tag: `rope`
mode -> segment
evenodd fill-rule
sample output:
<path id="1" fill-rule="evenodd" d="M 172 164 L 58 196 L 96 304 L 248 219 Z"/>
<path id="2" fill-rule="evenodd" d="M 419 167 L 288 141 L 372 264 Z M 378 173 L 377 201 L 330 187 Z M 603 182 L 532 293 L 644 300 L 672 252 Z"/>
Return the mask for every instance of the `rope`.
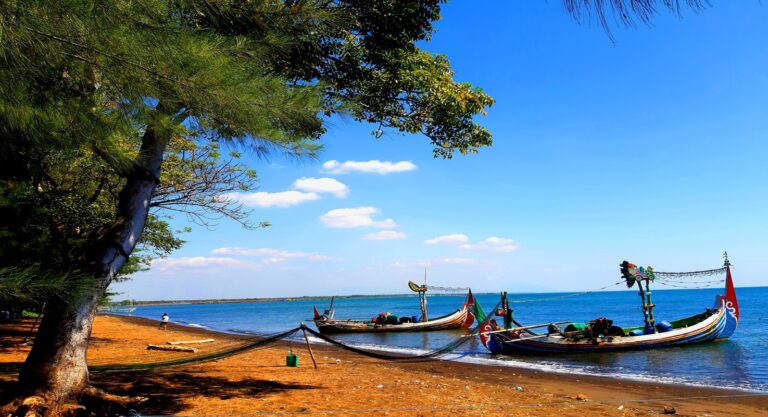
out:
<path id="1" fill-rule="evenodd" d="M 472 339 L 470 336 L 477 335 L 480 331 L 480 324 L 473 330 L 469 333 L 439 348 L 420 355 L 393 355 L 374 351 L 366 350 L 345 344 L 320 333 L 312 329 L 307 327 L 303 324 L 299 327 L 304 329 L 314 336 L 333 345 L 354 353 L 378 359 L 394 361 L 405 361 L 416 362 L 430 360 L 455 350 Z M 496 311 L 501 303 L 499 301 L 491 311 Z M 488 316 L 487 321 L 493 316 Z"/>
<path id="2" fill-rule="evenodd" d="M 716 285 L 713 284 L 700 286 L 683 285 L 670 284 L 672 283 L 661 281 L 657 281 L 656 283 L 661 285 L 678 288 L 689 289 L 699 289 L 710 288 Z M 715 282 L 721 283 L 724 281 L 712 281 Z M 678 284 L 681 284 L 681 282 L 678 282 Z"/>
<path id="3" fill-rule="evenodd" d="M 526 303 L 544 301 L 554 300 L 573 297 L 585 295 L 610 288 L 617 285 L 625 283 L 625 281 L 624 280 L 596 289 L 584 292 L 570 294 L 559 296 L 549 297 L 543 298 L 527 299 L 513 300 L 509 300 L 510 303 Z"/>
<path id="4" fill-rule="evenodd" d="M 684 278 L 702 276 L 709 276 L 713 275 L 722 274 L 726 272 L 727 268 L 726 266 L 720 268 L 707 270 L 686 272 L 664 272 L 654 271 L 654 275 L 658 277 L 677 277 Z"/>
<path id="5" fill-rule="evenodd" d="M 114 371 L 137 370 L 143 370 L 182 365 L 193 363 L 198 363 L 215 360 L 243 353 L 268 345 L 275 343 L 280 340 L 291 336 L 301 329 L 303 325 L 302 326 L 291 329 L 278 334 L 233 348 L 194 357 L 173 360 L 160 362 L 133 364 L 117 364 L 97 365 L 89 366 L 89 370 L 94 371 Z"/>
<path id="6" fill-rule="evenodd" d="M 394 355 L 357 348 L 343 343 L 331 338 L 305 326 L 305 329 L 314 336 L 343 349 L 354 353 L 378 359 L 393 361 L 407 361 L 416 362 L 434 359 L 436 357 L 452 351 L 456 349 L 471 339 L 467 337 L 458 338 L 457 340 L 439 348 L 423 354 L 411 356 L 399 355 Z M 476 334 L 480 329 L 475 329 L 469 334 Z"/>
<path id="7" fill-rule="evenodd" d="M 667 282 L 680 283 L 701 284 L 709 284 L 722 283 L 726 281 L 723 279 L 718 280 L 698 281 L 696 281 L 678 280 L 674 279 L 659 279 L 653 282 L 660 283 Z"/>

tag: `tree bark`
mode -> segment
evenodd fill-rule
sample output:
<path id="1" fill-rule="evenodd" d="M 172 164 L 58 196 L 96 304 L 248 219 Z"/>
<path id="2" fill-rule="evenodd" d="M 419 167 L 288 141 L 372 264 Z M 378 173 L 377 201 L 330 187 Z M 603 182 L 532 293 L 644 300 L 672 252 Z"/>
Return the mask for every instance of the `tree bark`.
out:
<path id="1" fill-rule="evenodd" d="M 44 313 L 33 347 L 22 368 L 19 379 L 23 386 L 31 393 L 42 396 L 50 401 L 59 402 L 76 398 L 89 384 L 89 379 L 86 358 L 87 348 L 95 312 L 102 294 L 127 260 L 137 243 L 147 218 L 151 199 L 158 182 L 163 156 L 170 137 L 170 131 L 149 127 L 142 136 L 142 146 L 120 194 L 115 219 L 103 239 L 86 261 L 84 271 L 93 277 L 94 287 L 74 301 L 49 303 Z"/>

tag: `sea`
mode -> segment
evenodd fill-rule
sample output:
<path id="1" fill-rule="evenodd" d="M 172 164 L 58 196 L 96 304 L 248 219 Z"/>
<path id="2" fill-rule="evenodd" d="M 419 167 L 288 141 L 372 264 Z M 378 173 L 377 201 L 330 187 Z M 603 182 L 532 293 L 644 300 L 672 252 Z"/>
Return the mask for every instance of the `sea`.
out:
<path id="1" fill-rule="evenodd" d="M 590 354 L 519 355 L 509 356 L 489 354 L 477 337 L 469 337 L 467 342 L 440 358 L 471 363 L 524 368 L 548 372 L 602 376 L 635 380 L 723 388 L 755 392 L 768 392 L 768 287 L 737 288 L 741 319 L 736 333 L 726 341 L 652 350 Z M 329 306 L 329 299 L 289 299 L 265 302 L 139 306 L 130 315 L 159 320 L 163 313 L 168 313 L 174 323 L 226 332 L 247 332 L 269 335 L 293 328 L 303 322 L 312 327 L 313 305 L 321 311 Z M 571 296 L 567 293 L 508 294 L 516 320 L 523 324 L 535 324 L 566 320 L 574 322 L 586 322 L 602 316 L 612 320 L 616 326 L 631 327 L 642 325 L 643 321 L 640 298 L 636 290 L 604 291 Z M 359 348 L 403 354 L 422 354 L 450 344 L 470 332 L 464 329 L 434 332 L 359 334 L 333 335 L 334 339 Z M 408 317 L 420 315 L 418 298 L 414 295 L 336 298 L 333 305 L 336 319 L 370 319 L 382 312 Z M 712 306 L 721 289 L 681 289 L 677 290 L 653 290 L 656 321 L 671 321 L 697 314 Z M 429 317 L 436 317 L 454 312 L 466 299 L 466 295 L 442 295 L 428 297 Z M 489 315 L 499 301 L 499 294 L 474 294 Z M 312 342 L 324 343 L 318 339 Z"/>

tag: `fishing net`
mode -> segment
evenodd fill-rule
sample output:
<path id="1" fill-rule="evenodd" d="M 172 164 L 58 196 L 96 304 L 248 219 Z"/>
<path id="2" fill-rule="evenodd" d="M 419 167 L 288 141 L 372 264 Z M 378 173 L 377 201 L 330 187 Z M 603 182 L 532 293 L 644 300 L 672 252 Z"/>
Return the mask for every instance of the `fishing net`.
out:
<path id="1" fill-rule="evenodd" d="M 194 363 L 198 363 L 216 360 L 262 348 L 276 343 L 292 336 L 297 332 L 303 328 L 300 326 L 283 332 L 264 337 L 260 337 L 256 340 L 251 339 L 213 352 L 209 352 L 194 356 L 187 357 L 179 359 L 166 360 L 153 362 L 129 363 L 117 364 L 95 364 L 89 365 L 89 370 L 94 371 L 115 371 L 138 370 L 144 370 L 182 365 Z"/>

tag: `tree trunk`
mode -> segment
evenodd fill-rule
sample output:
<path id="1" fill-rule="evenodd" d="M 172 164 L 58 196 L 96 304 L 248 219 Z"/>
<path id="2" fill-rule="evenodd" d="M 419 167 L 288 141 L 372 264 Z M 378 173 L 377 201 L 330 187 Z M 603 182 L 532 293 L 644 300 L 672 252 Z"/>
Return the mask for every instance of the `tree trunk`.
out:
<path id="1" fill-rule="evenodd" d="M 23 386 L 32 393 L 42 396 L 50 401 L 59 402 L 75 398 L 89 385 L 86 354 L 94 316 L 98 303 L 104 291 L 126 261 L 138 241 L 147 217 L 151 199 L 157 184 L 164 153 L 170 137 L 170 132 L 149 127 L 143 136 L 141 149 L 128 176 L 127 182 L 120 194 L 115 219 L 110 229 L 86 261 L 85 273 L 93 276 L 94 287 L 76 300 L 71 300 L 69 304 L 62 302 L 51 302 L 47 307 L 32 349 L 23 366 L 19 378 Z"/>

